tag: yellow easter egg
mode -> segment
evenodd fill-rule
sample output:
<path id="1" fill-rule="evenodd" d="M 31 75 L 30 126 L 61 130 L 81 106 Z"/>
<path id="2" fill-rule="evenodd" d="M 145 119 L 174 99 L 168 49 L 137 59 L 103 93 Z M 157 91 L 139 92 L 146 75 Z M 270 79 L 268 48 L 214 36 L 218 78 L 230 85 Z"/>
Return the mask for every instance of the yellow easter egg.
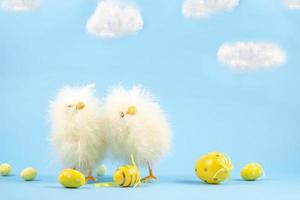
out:
<path id="1" fill-rule="evenodd" d="M 233 166 L 231 163 L 230 159 L 225 154 L 218 152 L 212 152 L 205 155 L 199 159 L 196 163 L 195 168 L 195 172 L 198 178 L 199 178 L 205 182 L 211 184 L 216 184 L 220 183 L 230 177 L 230 173 L 233 168 Z"/>
<path id="2" fill-rule="evenodd" d="M 97 176 L 104 176 L 106 172 L 106 170 L 107 170 L 105 165 L 100 165 L 97 169 Z"/>
<path id="3" fill-rule="evenodd" d="M 11 173 L 12 169 L 12 168 L 8 163 L 4 163 L 0 165 L 0 174 L 3 176 L 7 176 Z"/>
<path id="4" fill-rule="evenodd" d="M 62 171 L 61 172 L 58 177 L 58 179 L 59 183 L 63 185 L 64 187 L 69 188 L 76 188 L 80 187 L 86 183 L 85 176 L 80 172 L 76 170 L 72 169 L 66 169 Z"/>
<path id="5" fill-rule="evenodd" d="M 35 179 L 37 175 L 37 171 L 33 168 L 29 167 L 31 168 L 26 168 L 23 170 L 22 171 L 20 175 L 21 176 L 23 180 L 27 181 L 31 181 Z"/>
<path id="6" fill-rule="evenodd" d="M 250 163 L 248 164 L 242 168 L 241 173 L 240 171 L 241 176 L 244 180 L 251 181 L 253 181 L 261 177 L 264 173 L 263 169 L 261 165 L 257 163 Z"/>

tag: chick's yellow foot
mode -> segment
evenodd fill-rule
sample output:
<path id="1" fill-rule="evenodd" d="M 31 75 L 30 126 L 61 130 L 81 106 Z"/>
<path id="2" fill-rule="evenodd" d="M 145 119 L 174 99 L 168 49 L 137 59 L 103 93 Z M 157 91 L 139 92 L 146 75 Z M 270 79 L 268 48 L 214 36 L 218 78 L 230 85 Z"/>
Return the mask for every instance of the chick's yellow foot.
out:
<path id="1" fill-rule="evenodd" d="M 90 181 L 96 182 L 97 180 L 94 176 L 90 175 L 85 178 L 86 179 L 86 183 Z"/>
<path id="2" fill-rule="evenodd" d="M 144 183 L 148 183 L 152 180 L 157 180 L 158 178 L 152 174 L 149 175 L 141 179 L 142 182 Z"/>

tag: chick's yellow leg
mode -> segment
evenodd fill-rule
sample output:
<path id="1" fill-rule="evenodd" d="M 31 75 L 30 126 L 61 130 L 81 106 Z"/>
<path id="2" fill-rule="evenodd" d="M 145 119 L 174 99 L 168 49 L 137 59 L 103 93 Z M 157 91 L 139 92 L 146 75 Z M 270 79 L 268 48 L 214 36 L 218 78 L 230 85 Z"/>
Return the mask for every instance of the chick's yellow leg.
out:
<path id="1" fill-rule="evenodd" d="M 87 177 L 86 178 L 86 182 L 91 181 L 96 182 L 97 180 L 92 174 L 92 170 L 90 169 Z"/>
<path id="2" fill-rule="evenodd" d="M 151 181 L 152 180 L 157 180 L 157 178 L 153 173 L 153 171 L 149 162 L 148 165 L 149 175 L 141 179 L 142 182 L 146 183 Z"/>

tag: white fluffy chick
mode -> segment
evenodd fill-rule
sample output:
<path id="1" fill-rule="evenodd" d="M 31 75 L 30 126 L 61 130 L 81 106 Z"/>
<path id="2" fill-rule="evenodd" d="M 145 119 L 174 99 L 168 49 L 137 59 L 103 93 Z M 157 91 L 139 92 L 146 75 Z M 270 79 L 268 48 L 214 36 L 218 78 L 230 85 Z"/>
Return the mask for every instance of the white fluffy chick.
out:
<path id="1" fill-rule="evenodd" d="M 149 169 L 149 175 L 142 180 L 147 181 L 153 179 L 157 179 L 153 174 L 152 165 L 157 163 L 158 160 L 170 150 L 171 138 L 171 129 L 163 111 L 158 102 L 155 101 L 152 94 L 139 86 L 134 86 L 131 90 L 127 90 L 120 86 L 114 86 L 107 97 L 105 106 L 108 129 L 107 131 L 110 150 L 113 158 L 119 160 L 129 163 L 130 155 L 133 154 L 136 160 L 138 165 L 147 165 Z"/>
<path id="2" fill-rule="evenodd" d="M 55 149 L 59 159 L 65 167 L 76 169 L 87 175 L 87 180 L 95 180 L 92 174 L 93 169 L 105 156 L 106 149 L 105 134 L 103 130 L 103 117 L 102 106 L 94 95 L 95 91 L 95 85 L 89 85 L 81 87 L 72 87 L 68 86 L 61 89 L 56 97 L 50 104 L 50 115 L 52 123 L 52 133 L 50 139 Z"/>

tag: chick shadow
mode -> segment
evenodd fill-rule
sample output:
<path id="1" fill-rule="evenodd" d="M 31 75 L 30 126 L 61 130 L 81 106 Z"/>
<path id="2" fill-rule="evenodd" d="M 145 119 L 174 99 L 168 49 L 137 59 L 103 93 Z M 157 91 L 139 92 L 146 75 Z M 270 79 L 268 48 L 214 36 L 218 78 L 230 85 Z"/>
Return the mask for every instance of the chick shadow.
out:
<path id="1" fill-rule="evenodd" d="M 113 178 L 110 176 L 107 175 L 103 176 L 97 176 L 96 178 L 96 182 L 92 181 L 89 181 L 85 184 L 89 185 L 92 185 L 98 183 L 109 182 L 113 182 Z"/>

